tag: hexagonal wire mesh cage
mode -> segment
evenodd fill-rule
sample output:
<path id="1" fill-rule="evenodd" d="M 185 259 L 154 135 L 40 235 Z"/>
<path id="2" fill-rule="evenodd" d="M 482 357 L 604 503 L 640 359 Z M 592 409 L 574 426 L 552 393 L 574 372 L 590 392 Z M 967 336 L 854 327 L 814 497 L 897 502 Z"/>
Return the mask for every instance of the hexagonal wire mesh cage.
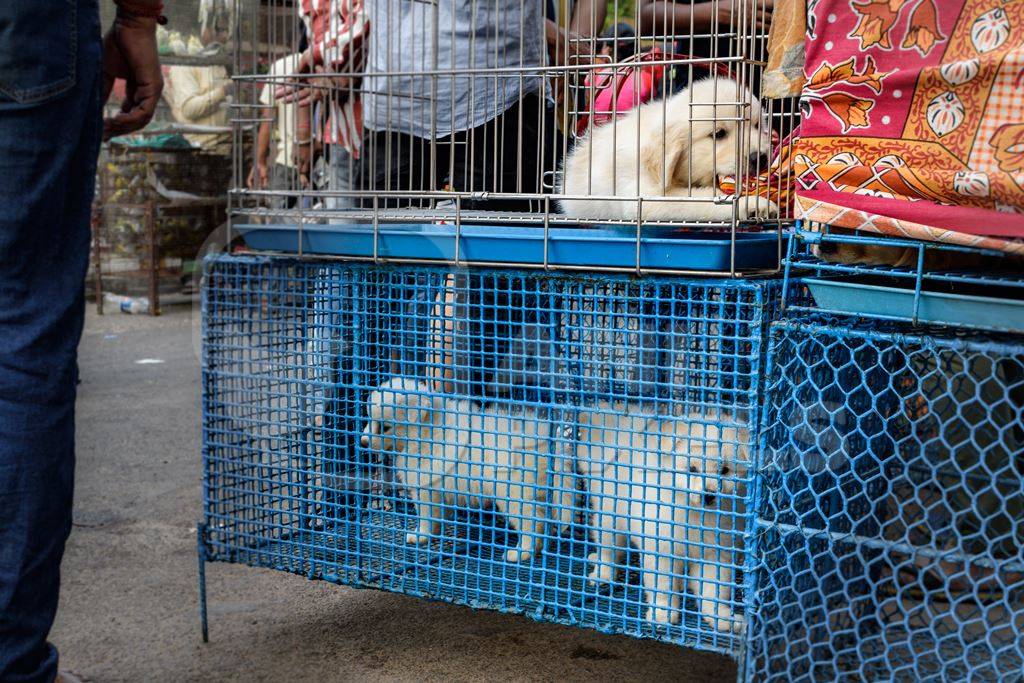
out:
<path id="1" fill-rule="evenodd" d="M 610 227 L 641 242 L 646 228 L 682 239 L 687 231 L 717 232 L 725 242 L 725 263 L 679 264 L 677 271 L 729 272 L 777 270 L 781 242 L 774 240 L 754 265 L 735 256 L 736 246 L 752 230 L 773 230 L 790 216 L 788 158 L 797 116 L 794 101 L 758 99 L 766 50 L 765 17 L 771 12 L 764 2 L 707 2 L 685 22 L 653 3 L 611 1 L 543 3 L 539 0 L 383 3 L 372 0 L 265 0 L 236 25 L 261 36 L 269 49 L 244 49 L 256 42 L 238 39 L 234 125 L 239 134 L 258 128 L 257 147 L 236 146 L 232 223 L 261 250 L 357 256 L 344 250 L 352 224 L 373 226 L 372 259 L 414 258 L 391 252 L 378 233 L 389 225 L 409 230 L 430 225 L 463 240 L 462 226 L 487 226 L 493 231 L 515 226 L 546 244 L 563 229 Z M 458 248 L 442 260 L 481 264 L 486 258 Z"/>
<path id="2" fill-rule="evenodd" d="M 909 332 L 898 324 L 831 319 L 776 322 L 771 337 L 766 439 L 759 475 L 763 492 L 759 505 L 750 668 L 768 680 L 895 680 L 916 681 L 1017 680 L 1024 669 L 1024 525 L 1024 347 L 1019 336 L 998 339 L 937 329 Z"/>
<path id="3" fill-rule="evenodd" d="M 755 453 L 764 335 L 778 299 L 779 282 L 558 274 L 516 270 L 470 270 L 454 274 L 444 267 L 380 266 L 235 256 L 207 262 L 203 337 L 205 524 L 201 529 L 201 560 L 242 562 L 346 584 L 378 588 L 738 654 L 751 526 L 749 468 Z"/>

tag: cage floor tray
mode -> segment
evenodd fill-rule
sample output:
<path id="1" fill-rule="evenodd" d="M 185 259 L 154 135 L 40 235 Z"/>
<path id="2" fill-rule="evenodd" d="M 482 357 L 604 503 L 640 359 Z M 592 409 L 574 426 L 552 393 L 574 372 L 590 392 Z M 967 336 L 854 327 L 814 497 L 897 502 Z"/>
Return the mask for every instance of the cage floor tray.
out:
<path id="1" fill-rule="evenodd" d="M 393 259 L 416 259 L 501 264 L 545 264 L 544 228 L 527 226 L 463 225 L 457 236 L 454 225 L 412 224 L 380 225 L 376 256 Z M 301 253 L 365 258 L 374 256 L 374 228 L 369 224 L 305 225 L 300 232 L 296 225 L 268 224 L 235 226 L 251 249 L 265 251 Z M 729 271 L 733 244 L 728 234 L 721 233 L 680 231 L 673 228 L 646 227 L 640 243 L 639 261 L 642 268 L 655 269 Z M 634 268 L 638 263 L 634 228 L 581 228 L 551 227 L 549 233 L 546 263 L 555 266 Z M 737 233 L 735 245 L 735 267 L 738 271 L 776 268 L 778 259 L 777 233 L 762 233 Z"/>
<path id="2" fill-rule="evenodd" d="M 921 292 L 917 319 L 922 322 L 1019 332 L 1024 331 L 1024 290 L 1010 287 L 945 286 L 941 283 L 930 283 Z M 893 280 L 877 278 L 807 278 L 803 281 L 808 287 L 818 307 L 832 312 L 879 317 L 911 320 L 914 316 L 915 292 L 913 288 L 895 286 Z"/>

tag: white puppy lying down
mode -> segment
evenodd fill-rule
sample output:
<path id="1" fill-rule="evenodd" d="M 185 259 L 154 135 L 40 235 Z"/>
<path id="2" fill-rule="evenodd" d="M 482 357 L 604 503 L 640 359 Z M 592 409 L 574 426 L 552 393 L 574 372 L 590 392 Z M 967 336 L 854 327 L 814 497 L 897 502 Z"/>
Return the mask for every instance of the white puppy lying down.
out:
<path id="1" fill-rule="evenodd" d="M 640 412 L 637 407 L 619 403 L 581 412 L 580 449 L 578 453 L 581 475 L 585 478 L 598 550 L 588 558 L 591 565 L 590 582 L 611 582 L 631 540 L 642 554 L 641 571 L 647 609 L 645 619 L 666 624 L 679 622 L 684 578 L 688 578 L 704 619 L 713 629 L 738 631 L 741 625 L 732 608 L 735 555 L 735 519 L 743 514 L 736 485 L 745 472 L 747 429 L 709 425 L 687 418 L 676 418 Z M 719 493 L 737 498 L 717 499 Z"/>
<path id="2" fill-rule="evenodd" d="M 727 221 L 733 219 L 733 203 L 715 204 L 711 199 L 722 194 L 716 186 L 716 176 L 738 174 L 741 160 L 737 158 L 737 135 L 744 135 L 739 148 L 750 152 L 742 162 L 749 174 L 766 171 L 772 148 L 770 128 L 763 123 L 760 102 L 745 88 L 732 79 L 721 78 L 696 81 L 691 87 L 667 98 L 646 103 L 599 127 L 578 140 L 564 162 L 560 194 L 601 197 L 691 197 L 698 201 L 644 201 L 642 220 L 699 221 Z M 637 220 L 637 201 L 597 198 L 560 200 L 561 212 L 577 218 L 595 220 Z M 738 202 L 738 219 L 744 220 L 754 216 L 778 216 L 776 204 L 764 198 L 741 197 Z M 746 130 L 740 131 L 738 117 L 746 118 Z"/>
<path id="3" fill-rule="evenodd" d="M 361 446 L 392 455 L 396 478 L 405 486 L 415 501 L 419 520 L 416 530 L 407 534 L 407 543 L 424 544 L 440 532 L 442 519 L 455 508 L 493 506 L 519 534 L 519 546 L 506 551 L 504 559 L 511 562 L 524 562 L 542 549 L 549 503 L 557 530 L 572 522 L 576 489 L 572 463 L 563 464 L 549 455 L 550 422 L 527 409 L 513 414 L 497 408 L 478 409 L 472 402 L 432 392 L 428 383 L 405 377 L 394 377 L 372 392 L 368 400 L 368 420 L 362 435 Z"/>

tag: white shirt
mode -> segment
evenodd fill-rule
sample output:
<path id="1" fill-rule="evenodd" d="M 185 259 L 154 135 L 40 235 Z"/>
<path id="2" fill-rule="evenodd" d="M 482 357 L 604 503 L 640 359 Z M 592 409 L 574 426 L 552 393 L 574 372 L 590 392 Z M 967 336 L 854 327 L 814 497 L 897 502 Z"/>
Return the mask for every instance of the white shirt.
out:
<path id="1" fill-rule="evenodd" d="M 296 73 L 297 65 L 301 55 L 293 54 L 276 60 L 271 66 L 268 75 L 279 79 L 263 85 L 260 95 L 260 103 L 265 107 L 275 107 L 275 119 L 272 129 L 272 139 L 276 150 L 274 163 L 290 167 L 294 165 L 292 151 L 297 130 L 297 105 L 276 98 L 276 91 L 277 87 L 285 84 L 284 76 Z"/>
<path id="2" fill-rule="evenodd" d="M 173 66 L 168 69 L 164 97 L 169 103 L 174 119 L 181 123 L 215 126 L 225 126 L 230 125 L 224 87 L 230 80 L 224 66 Z M 185 134 L 186 138 L 193 144 L 209 151 L 229 152 L 231 143 L 231 133 L 217 134 Z"/>

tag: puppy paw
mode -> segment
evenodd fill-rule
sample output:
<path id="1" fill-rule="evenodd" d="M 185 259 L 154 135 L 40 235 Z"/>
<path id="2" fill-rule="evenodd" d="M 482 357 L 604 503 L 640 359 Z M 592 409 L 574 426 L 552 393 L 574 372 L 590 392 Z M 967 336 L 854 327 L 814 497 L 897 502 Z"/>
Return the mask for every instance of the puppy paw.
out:
<path id="1" fill-rule="evenodd" d="M 735 614 L 731 609 L 722 609 L 716 614 L 704 614 L 704 621 L 712 628 L 727 633 L 740 633 L 742 629 L 742 620 L 738 619 Z"/>
<path id="2" fill-rule="evenodd" d="M 533 555 L 531 551 L 518 548 L 507 549 L 504 555 L 504 561 L 511 563 L 521 563 L 530 560 Z"/>
<path id="3" fill-rule="evenodd" d="M 679 613 L 664 606 L 648 607 L 645 613 L 645 620 L 664 625 L 678 624 L 679 620 Z"/>
<path id="4" fill-rule="evenodd" d="M 425 545 L 430 542 L 431 538 L 430 534 L 415 532 L 411 532 L 406 535 L 406 543 L 412 545 Z"/>

